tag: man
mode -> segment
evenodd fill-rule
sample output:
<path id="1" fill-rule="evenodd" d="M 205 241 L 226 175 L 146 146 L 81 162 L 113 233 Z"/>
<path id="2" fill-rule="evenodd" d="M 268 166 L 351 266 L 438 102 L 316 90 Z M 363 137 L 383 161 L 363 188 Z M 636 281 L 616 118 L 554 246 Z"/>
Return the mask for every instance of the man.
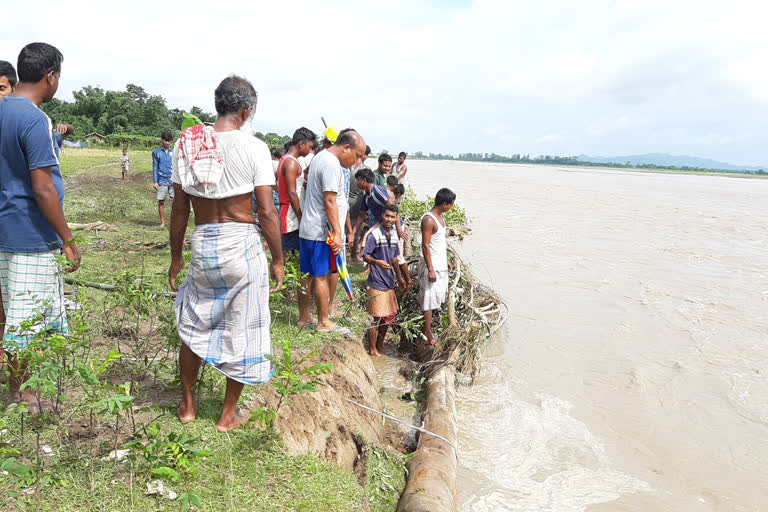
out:
<path id="1" fill-rule="evenodd" d="M 350 169 L 351 177 L 349 191 L 349 217 L 350 221 L 356 221 L 359 215 L 360 205 L 364 192 L 358 185 L 357 179 L 354 178 L 358 170 L 366 167 L 365 163 L 371 152 L 371 148 L 367 144 L 364 156 L 354 165 Z M 358 238 L 362 237 L 362 229 L 356 233 L 357 237 L 352 242 L 351 262 L 356 263 L 363 263 L 358 251 L 358 245 L 362 242 Z"/>
<path id="2" fill-rule="evenodd" d="M 172 179 L 173 152 L 170 146 L 173 137 L 169 131 L 165 131 L 161 136 L 161 141 L 162 147 L 155 149 L 152 154 L 153 168 L 153 184 L 158 202 L 158 208 L 161 224 L 161 228 L 165 228 L 165 200 L 168 196 L 172 201 L 174 198 L 174 189 Z"/>
<path id="3" fill-rule="evenodd" d="M 65 271 L 72 272 L 80 266 L 80 255 L 63 212 L 64 183 L 56 154 L 51 120 L 38 108 L 40 104 L 50 101 L 58 89 L 63 58 L 58 49 L 45 43 L 31 43 L 21 50 L 17 65 L 19 80 L 13 94 L 0 99 L 0 182 L 2 186 L 0 197 L 0 284 L 4 314 L 0 321 L 5 348 L 9 351 L 9 402 L 28 402 L 30 414 L 53 409 L 54 403 L 36 398 L 30 389 L 19 390 L 25 379 L 25 365 L 18 351 L 24 349 L 41 332 L 67 334 L 68 328 L 63 301 L 63 281 L 56 255 L 63 253 L 69 263 Z"/>
<path id="4" fill-rule="evenodd" d="M 448 293 L 448 278 L 452 268 L 447 256 L 446 223 L 442 215 L 453 207 L 456 196 L 450 189 L 442 188 L 436 194 L 434 207 L 422 217 L 420 222 L 422 238 L 422 244 L 419 279 L 419 298 L 424 316 L 423 335 L 423 344 L 428 345 L 437 345 L 431 329 L 433 310 L 439 309 L 445 301 Z"/>
<path id="5" fill-rule="evenodd" d="M 391 170 L 391 175 L 395 176 L 398 180 L 401 184 L 404 180 L 408 170 L 406 163 L 405 165 L 406 156 L 407 156 L 405 152 L 399 152 L 397 163 L 393 166 Z"/>
<path id="6" fill-rule="evenodd" d="M 334 145 L 316 155 L 310 165 L 305 200 L 300 227 L 300 270 L 310 275 L 317 305 L 318 319 L 317 330 L 323 332 L 332 331 L 347 334 L 350 330 L 336 325 L 330 321 L 330 273 L 335 267 L 335 255 L 343 249 L 344 239 L 343 227 L 347 214 L 348 204 L 344 197 L 344 174 L 341 167 L 349 167 L 363 156 L 366 145 L 364 139 L 355 131 L 348 131 L 340 135 Z M 326 243 L 329 233 L 332 238 L 330 244 Z"/>
<path id="7" fill-rule="evenodd" d="M 280 219 L 282 236 L 282 246 L 284 253 L 296 253 L 299 249 L 299 231 L 302 215 L 301 203 L 300 198 L 302 194 L 304 179 L 304 173 L 298 158 L 305 157 L 310 154 L 316 142 L 316 134 L 307 128 L 303 127 L 295 131 L 287 153 L 280 159 L 277 171 Z M 300 284 L 300 288 L 297 292 L 299 311 L 298 327 L 303 327 L 312 323 L 313 319 L 310 312 L 309 279 L 304 279 Z"/>
<path id="8" fill-rule="evenodd" d="M 0 60 L 0 98 L 12 94 L 17 81 L 17 77 L 16 72 L 12 64 L 4 60 Z"/>
<path id="9" fill-rule="evenodd" d="M 398 216 L 397 206 L 389 204 L 384 207 L 381 223 L 374 226 L 366 238 L 363 253 L 363 259 L 370 266 L 371 270 L 367 280 L 368 286 L 367 298 L 368 302 L 368 312 L 374 318 L 368 333 L 370 355 L 376 357 L 380 356 L 388 327 L 394 323 L 399 307 L 394 290 L 396 277 L 401 292 L 406 292 L 412 285 L 407 263 L 400 260 L 400 252 L 397 235 L 394 225 Z"/>
<path id="10" fill-rule="evenodd" d="M 374 173 L 366 168 L 358 171 L 355 176 L 358 183 L 359 188 L 364 191 L 364 195 L 361 201 L 360 210 L 357 220 L 349 236 L 351 241 L 355 240 L 355 235 L 361 228 L 367 216 L 372 230 L 374 225 L 382 221 L 382 215 L 385 205 L 394 204 L 394 196 L 388 193 L 387 188 L 374 184 Z M 396 230 L 400 238 L 407 241 L 407 237 L 404 231 L 398 213 L 398 218 L 395 224 Z M 368 232 L 363 237 L 363 241 L 367 238 Z"/>
<path id="11" fill-rule="evenodd" d="M 379 186 L 386 187 L 386 180 L 387 176 L 390 172 L 392 163 L 392 157 L 388 154 L 384 153 L 379 156 L 378 161 L 378 165 L 377 169 L 374 173 L 374 183 Z"/>
<path id="12" fill-rule="evenodd" d="M 283 263 L 278 216 L 272 200 L 273 173 L 269 150 L 265 144 L 250 134 L 251 120 L 257 101 L 257 93 L 248 80 L 233 75 L 223 80 L 215 90 L 215 105 L 218 116 L 214 126 L 194 126 L 184 131 L 178 143 L 173 169 L 174 186 L 177 197 L 173 204 L 170 229 L 171 259 L 169 282 L 172 289 L 179 290 L 175 305 L 179 338 L 183 344 L 179 355 L 182 395 L 178 416 L 182 422 L 193 421 L 197 415 L 194 388 L 202 358 L 225 376 L 227 380 L 224 403 L 216 428 L 222 433 L 240 426 L 246 419 L 237 414 L 235 408 L 244 384 L 261 384 L 271 377 L 271 365 L 267 357 L 271 352 L 269 294 L 280 289 L 283 281 Z M 182 250 L 191 205 L 194 209 L 196 227 L 191 236 L 191 258 L 188 276 L 179 288 L 176 283 L 177 275 L 184 265 Z M 257 197 L 260 226 L 272 254 L 271 272 L 276 286 L 270 291 L 267 261 L 251 208 L 251 196 L 254 191 Z"/>

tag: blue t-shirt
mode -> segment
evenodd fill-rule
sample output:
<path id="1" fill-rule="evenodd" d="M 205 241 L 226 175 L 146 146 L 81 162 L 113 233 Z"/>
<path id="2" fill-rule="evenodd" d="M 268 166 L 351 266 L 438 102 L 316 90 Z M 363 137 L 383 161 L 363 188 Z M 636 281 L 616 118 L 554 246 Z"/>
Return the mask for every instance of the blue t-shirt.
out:
<path id="1" fill-rule="evenodd" d="M 387 188 L 377 185 L 372 185 L 370 193 L 366 193 L 361 202 L 360 210 L 368 212 L 372 223 L 381 222 L 381 217 L 384 207 L 390 198 Z"/>
<path id="2" fill-rule="evenodd" d="M 393 260 L 400 254 L 398 245 L 399 239 L 395 227 L 390 228 L 389 235 L 381 224 L 376 224 L 369 234 L 364 244 L 362 255 L 369 255 L 375 259 L 383 260 L 392 265 Z M 386 270 L 376 265 L 370 265 L 370 273 L 367 282 L 370 287 L 379 290 L 395 289 L 395 277 L 394 270 Z"/>
<path id="3" fill-rule="evenodd" d="M 172 165 L 173 149 L 171 148 L 166 152 L 161 148 L 157 148 L 152 152 L 153 168 L 153 183 L 157 183 L 160 185 L 172 185 Z"/>
<path id="4" fill-rule="evenodd" d="M 0 99 L 0 252 L 44 252 L 58 249 L 63 245 L 53 228 L 43 215 L 35 199 L 31 183 L 31 170 L 47 167 L 51 167 L 51 177 L 59 199 L 63 206 L 64 184 L 59 165 L 50 119 L 29 99 L 11 95 Z"/>

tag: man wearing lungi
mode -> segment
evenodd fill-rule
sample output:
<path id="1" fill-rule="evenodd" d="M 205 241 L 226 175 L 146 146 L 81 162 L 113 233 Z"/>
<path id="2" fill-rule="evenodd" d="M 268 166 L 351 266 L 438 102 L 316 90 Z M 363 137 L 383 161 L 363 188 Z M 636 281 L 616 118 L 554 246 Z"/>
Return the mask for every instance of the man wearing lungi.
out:
<path id="1" fill-rule="evenodd" d="M 389 203 L 383 209 L 381 222 L 373 226 L 364 242 L 363 259 L 371 268 L 367 282 L 368 286 L 367 297 L 369 314 L 374 318 L 368 333 L 369 345 L 369 355 L 376 357 L 381 356 L 384 340 L 389 326 L 394 323 L 399 308 L 395 292 L 395 279 L 397 279 L 400 291 L 404 293 L 413 285 L 409 273 L 407 263 L 400 258 L 399 239 L 394 225 L 398 218 L 398 207 Z"/>
<path id="2" fill-rule="evenodd" d="M 431 331 L 432 310 L 438 310 L 446 300 L 448 291 L 448 279 L 452 266 L 447 256 L 446 223 L 442 215 L 453 207 L 456 196 L 449 188 L 442 188 L 436 193 L 434 207 L 422 217 L 420 222 L 422 237 L 422 246 L 420 263 L 419 284 L 420 301 L 424 315 L 423 336 L 425 345 L 438 345 Z"/>
<path id="3" fill-rule="evenodd" d="M 25 380 L 25 365 L 18 353 L 42 332 L 66 334 L 68 329 L 63 300 L 63 278 L 56 256 L 63 253 L 69 262 L 66 271 L 71 272 L 79 267 L 80 255 L 63 213 L 64 184 L 59 165 L 51 120 L 39 109 L 39 105 L 52 100 L 58 88 L 63 57 L 58 49 L 45 43 L 31 43 L 21 50 L 17 64 L 19 81 L 13 94 L 0 99 L 0 182 L 2 186 L 0 197 L 0 285 L 4 314 L 0 319 L 0 332 L 9 355 L 9 402 L 28 401 L 28 412 L 34 413 L 55 408 L 50 401 L 38 399 L 28 388 L 20 392 L 20 386 Z"/>
<path id="4" fill-rule="evenodd" d="M 233 75 L 223 80 L 215 90 L 215 105 L 218 116 L 214 126 L 197 125 L 184 129 L 173 153 L 173 180 L 176 198 L 173 204 L 170 229 L 171 259 L 169 282 L 172 289 L 178 291 L 175 307 L 178 333 L 183 344 L 179 355 L 182 395 L 178 416 L 183 423 L 194 420 L 197 414 L 194 387 L 202 359 L 225 375 L 227 380 L 224 404 L 216 427 L 221 433 L 240 426 L 246 419 L 235 411 L 244 384 L 259 384 L 268 381 L 272 372 L 270 362 L 265 356 L 271 354 L 269 293 L 281 289 L 284 274 L 279 219 L 272 198 L 272 187 L 275 182 L 270 152 L 267 145 L 252 135 L 252 119 L 258 95 L 249 81 Z M 196 226 L 191 236 L 191 258 L 188 276 L 179 288 L 176 282 L 177 275 L 184 265 L 182 247 L 192 204 Z M 266 256 L 251 208 L 251 194 L 256 194 L 258 219 L 272 256 L 271 271 L 277 285 L 270 291 Z"/>

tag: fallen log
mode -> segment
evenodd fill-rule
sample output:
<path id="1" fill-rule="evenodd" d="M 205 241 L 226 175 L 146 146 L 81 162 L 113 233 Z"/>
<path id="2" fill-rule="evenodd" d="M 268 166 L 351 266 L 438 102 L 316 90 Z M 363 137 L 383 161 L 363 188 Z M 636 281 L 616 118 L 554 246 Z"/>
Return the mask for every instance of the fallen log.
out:
<path id="1" fill-rule="evenodd" d="M 398 506 L 398 512 L 413 512 L 456 511 L 456 476 L 458 457 L 456 446 L 457 433 L 455 399 L 455 371 L 453 365 L 447 364 L 435 372 L 429 379 L 426 386 L 427 396 L 424 412 L 424 428 L 439 435 L 439 437 L 424 433 L 420 436 L 419 445 L 414 455 L 408 463 L 409 477 Z"/>

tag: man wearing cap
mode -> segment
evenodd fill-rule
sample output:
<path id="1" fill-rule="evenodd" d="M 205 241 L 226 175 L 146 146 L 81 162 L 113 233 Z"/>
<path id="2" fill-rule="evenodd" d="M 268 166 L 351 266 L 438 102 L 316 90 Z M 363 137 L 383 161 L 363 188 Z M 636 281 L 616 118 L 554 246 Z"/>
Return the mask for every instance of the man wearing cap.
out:
<path id="1" fill-rule="evenodd" d="M 364 140 L 354 129 L 340 133 L 334 145 L 316 155 L 310 166 L 306 194 L 299 231 L 300 241 L 300 271 L 310 275 L 318 312 L 317 331 L 348 333 L 348 329 L 337 326 L 330 321 L 331 294 L 329 273 L 335 269 L 335 257 L 343 248 L 345 235 L 342 226 L 346 223 L 348 204 L 343 194 L 345 185 L 343 167 L 348 168 L 364 155 L 366 145 Z M 330 231 L 332 243 L 326 243 Z"/>

